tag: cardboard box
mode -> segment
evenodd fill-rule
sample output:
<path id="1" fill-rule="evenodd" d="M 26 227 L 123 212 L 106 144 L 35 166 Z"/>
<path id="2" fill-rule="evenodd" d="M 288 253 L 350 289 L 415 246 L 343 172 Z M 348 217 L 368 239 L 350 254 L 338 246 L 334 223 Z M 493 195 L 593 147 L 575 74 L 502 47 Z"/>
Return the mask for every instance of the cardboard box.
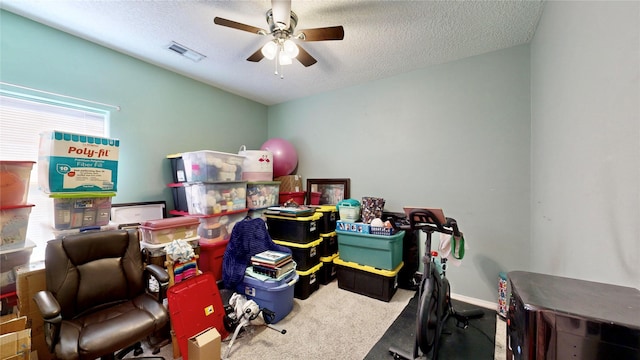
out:
<path id="1" fill-rule="evenodd" d="M 46 290 L 46 277 L 45 273 L 44 262 L 38 262 L 16 268 L 17 279 L 16 283 L 18 300 L 18 309 L 20 316 L 25 316 L 27 319 L 27 326 L 31 328 L 31 344 L 32 350 L 37 351 L 40 360 L 51 360 L 53 357 L 49 351 L 44 336 L 44 321 L 37 306 L 33 300 L 33 296 L 39 291 Z"/>
<path id="2" fill-rule="evenodd" d="M 288 175 L 282 176 L 274 178 L 275 181 L 280 181 L 280 185 L 279 190 L 282 193 L 299 192 L 303 191 L 302 176 L 298 175 Z"/>
<path id="3" fill-rule="evenodd" d="M 0 321 L 0 336 L 8 333 L 15 332 L 23 330 L 27 328 L 27 317 L 23 316 L 19 317 L 16 316 L 11 319 L 3 318 L 1 323 Z"/>
<path id="4" fill-rule="evenodd" d="M 31 348 L 31 344 L 30 329 L 26 329 L 19 331 L 0 335 L 0 359 L 4 359 L 11 358 L 28 360 L 30 358 Z"/>
<path id="5" fill-rule="evenodd" d="M 119 147 L 119 140 L 80 134 L 67 133 L 58 131 L 49 131 L 41 134 L 39 148 L 38 171 L 38 184 L 45 193 L 70 192 L 103 191 L 115 192 L 117 188 L 117 182 Z"/>
<path id="6" fill-rule="evenodd" d="M 29 317 L 34 314 L 40 314 L 36 304 L 33 300 L 33 296 L 39 291 L 46 290 L 46 280 L 44 262 L 38 262 L 16 268 L 16 288 L 18 299 L 18 307 L 20 315 Z"/>
<path id="7" fill-rule="evenodd" d="M 188 360 L 217 360 L 221 359 L 221 337 L 216 328 L 210 328 L 206 330 L 190 338 L 189 338 L 187 351 L 188 351 Z"/>

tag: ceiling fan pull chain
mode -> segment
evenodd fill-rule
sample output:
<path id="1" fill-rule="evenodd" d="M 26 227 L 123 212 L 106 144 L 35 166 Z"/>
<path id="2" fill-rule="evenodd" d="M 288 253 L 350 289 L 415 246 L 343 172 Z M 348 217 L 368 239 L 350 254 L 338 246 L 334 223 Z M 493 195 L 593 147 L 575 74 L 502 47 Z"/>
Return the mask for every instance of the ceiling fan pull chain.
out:
<path id="1" fill-rule="evenodd" d="M 277 75 L 278 75 L 278 64 L 279 62 L 278 57 L 276 57 L 274 62 L 275 64 L 275 69 L 274 74 Z"/>

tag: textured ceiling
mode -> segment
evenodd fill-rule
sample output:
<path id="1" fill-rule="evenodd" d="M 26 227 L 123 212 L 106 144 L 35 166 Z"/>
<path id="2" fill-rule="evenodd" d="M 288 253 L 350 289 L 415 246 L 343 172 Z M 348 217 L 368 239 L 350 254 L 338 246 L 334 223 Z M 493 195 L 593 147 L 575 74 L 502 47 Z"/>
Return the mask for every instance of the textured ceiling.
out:
<path id="1" fill-rule="evenodd" d="M 247 58 L 271 38 L 213 24 L 213 18 L 217 16 L 268 30 L 265 14 L 271 7 L 271 0 L 223 1 L 161 1 L 37 0 L 1 0 L 0 5 L 4 9 L 118 51 L 261 103 L 269 105 L 391 76 L 416 69 L 527 43 L 533 37 L 543 6 L 542 0 L 510 1 L 391 1 L 355 0 L 328 1 L 292 1 L 291 9 L 299 16 L 297 29 L 343 25 L 345 34 L 343 41 L 297 42 L 319 62 L 307 68 L 296 61 L 284 68 L 284 80 L 274 74 L 274 62 L 264 59 L 260 63 L 247 62 Z M 167 49 L 172 40 L 207 56 L 202 61 L 194 62 Z"/>

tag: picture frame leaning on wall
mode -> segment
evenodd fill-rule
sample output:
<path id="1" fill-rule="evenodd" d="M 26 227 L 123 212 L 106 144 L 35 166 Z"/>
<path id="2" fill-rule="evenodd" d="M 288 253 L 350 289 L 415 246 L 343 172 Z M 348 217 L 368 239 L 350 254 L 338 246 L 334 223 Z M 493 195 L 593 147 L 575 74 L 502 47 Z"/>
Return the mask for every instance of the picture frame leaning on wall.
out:
<path id="1" fill-rule="evenodd" d="M 311 204 L 312 193 L 319 193 L 320 197 L 318 205 L 334 205 L 341 201 L 350 197 L 350 178 L 317 178 L 315 179 L 307 179 L 307 199 Z"/>

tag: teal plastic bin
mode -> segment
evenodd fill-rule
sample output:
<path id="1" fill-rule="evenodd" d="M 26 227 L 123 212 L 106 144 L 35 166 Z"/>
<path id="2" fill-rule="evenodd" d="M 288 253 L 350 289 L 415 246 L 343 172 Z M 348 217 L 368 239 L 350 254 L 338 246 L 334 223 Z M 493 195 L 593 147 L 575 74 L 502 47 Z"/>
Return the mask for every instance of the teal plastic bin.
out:
<path id="1" fill-rule="evenodd" d="M 362 265 L 370 266 L 378 269 L 393 270 L 402 262 L 403 239 L 405 232 L 401 231 L 389 236 L 340 231 L 336 230 L 338 241 L 339 256 L 343 261 L 356 263 Z"/>

